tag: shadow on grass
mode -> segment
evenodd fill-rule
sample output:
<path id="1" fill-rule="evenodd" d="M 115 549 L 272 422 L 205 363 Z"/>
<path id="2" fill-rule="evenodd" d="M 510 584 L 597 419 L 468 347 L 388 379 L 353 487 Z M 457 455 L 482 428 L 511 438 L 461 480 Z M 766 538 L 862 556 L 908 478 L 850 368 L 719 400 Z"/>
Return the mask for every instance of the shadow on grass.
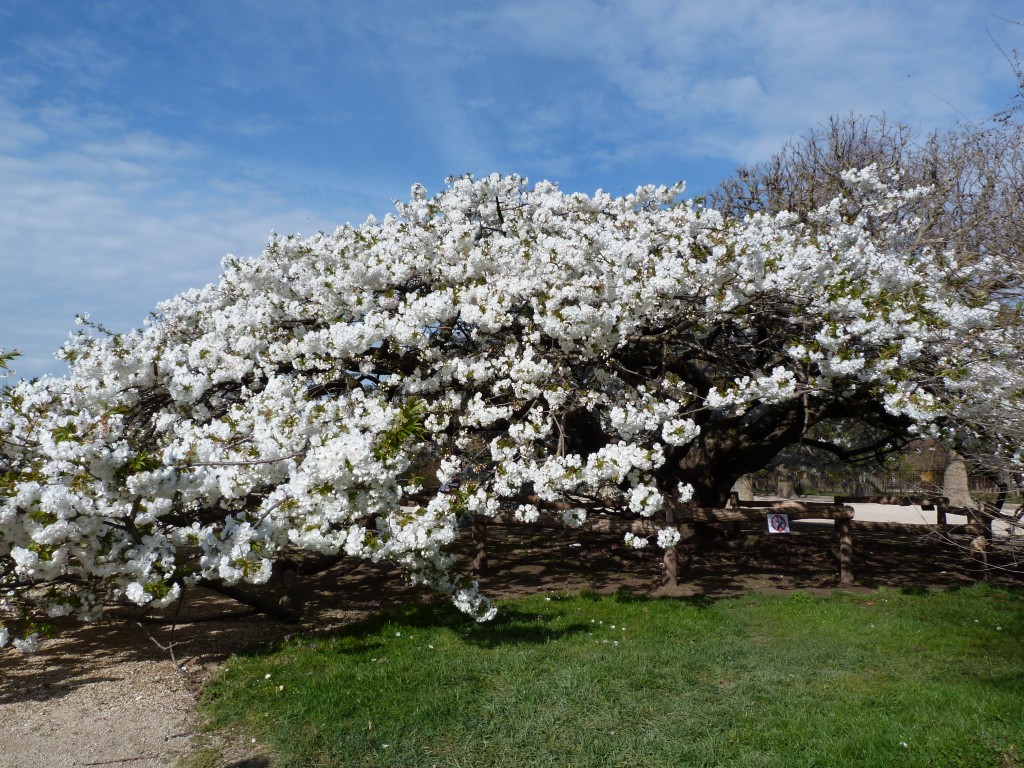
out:
<path id="1" fill-rule="evenodd" d="M 712 608 L 721 600 L 731 598 L 731 594 L 712 595 L 697 593 L 674 594 L 663 590 L 654 590 L 645 594 L 635 592 L 628 589 L 620 589 L 610 595 L 611 599 L 616 603 L 625 604 L 650 603 L 663 601 L 686 605 L 693 608 L 704 610 Z M 585 590 L 579 593 L 579 597 L 590 600 L 595 601 L 608 599 L 609 595 L 598 593 L 591 590 Z"/>
<path id="2" fill-rule="evenodd" d="M 592 634 L 593 623 L 567 619 L 568 609 L 560 608 L 558 600 L 535 607 L 521 599 L 500 603 L 497 615 L 491 622 L 473 622 L 447 602 L 433 602 L 384 608 L 367 618 L 333 631 L 299 635 L 287 641 L 314 648 L 321 642 L 341 641 L 331 652 L 353 656 L 385 652 L 395 631 L 406 633 L 444 629 L 457 634 L 461 642 L 483 649 L 494 649 L 518 645 L 541 645 L 583 634 Z M 609 601 L 625 605 L 664 603 L 682 604 L 702 611 L 709 610 L 726 597 L 713 597 L 701 594 L 681 596 L 643 595 L 624 588 L 612 593 L 603 594 L 587 588 L 572 595 L 573 600 L 595 603 Z M 286 647 L 285 643 L 241 653 L 250 658 L 274 654 Z"/>
<path id="3" fill-rule="evenodd" d="M 565 613 L 556 607 L 546 606 L 542 612 L 518 605 L 502 605 L 495 619 L 482 623 L 473 622 L 449 604 L 428 603 L 409 606 L 383 609 L 375 615 L 364 620 L 351 624 L 328 636 L 303 637 L 295 639 L 302 644 L 315 643 L 319 640 L 344 639 L 343 645 L 336 647 L 333 652 L 348 655 L 358 655 L 384 650 L 391 628 L 399 628 L 402 632 L 444 629 L 457 633 L 461 641 L 479 648 L 492 649 L 513 645 L 547 644 L 563 638 L 591 632 L 593 628 L 590 624 L 578 621 L 564 623 Z M 277 649 L 268 648 L 244 654 L 253 656 L 273 654 Z"/>

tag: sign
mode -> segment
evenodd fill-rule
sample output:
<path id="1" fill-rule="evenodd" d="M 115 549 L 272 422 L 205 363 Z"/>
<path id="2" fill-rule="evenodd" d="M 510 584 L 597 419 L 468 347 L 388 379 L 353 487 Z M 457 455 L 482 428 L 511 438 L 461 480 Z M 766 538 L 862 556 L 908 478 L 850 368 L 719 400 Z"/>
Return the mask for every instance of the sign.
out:
<path id="1" fill-rule="evenodd" d="M 767 517 L 768 533 L 773 534 L 790 533 L 788 514 L 782 513 L 768 513 Z"/>

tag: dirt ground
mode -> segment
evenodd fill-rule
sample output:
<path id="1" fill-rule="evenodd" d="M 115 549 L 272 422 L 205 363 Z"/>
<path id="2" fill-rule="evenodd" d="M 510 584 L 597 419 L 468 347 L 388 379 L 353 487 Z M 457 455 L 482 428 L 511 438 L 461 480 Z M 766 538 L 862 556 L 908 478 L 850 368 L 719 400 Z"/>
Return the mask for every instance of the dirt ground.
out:
<path id="1" fill-rule="evenodd" d="M 200 755 L 220 755 L 204 764 L 232 768 L 267 768 L 273 764 L 260 751 L 260 734 L 236 734 L 231 741 L 211 741 L 194 715 L 198 691 L 230 654 L 269 647 L 293 633 L 331 633 L 387 604 L 411 600 L 442 599 L 405 586 L 398 571 L 384 566 L 337 567 L 316 577 L 303 623 L 286 623 L 243 612 L 238 604 L 199 589 L 189 594 L 174 625 L 108 619 L 92 625 L 68 624 L 39 654 L 21 655 L 6 649 L 0 653 L 0 768 L 78 768 L 84 766 L 168 767 Z M 576 591 L 581 589 L 721 597 L 753 590 L 779 592 L 802 590 L 825 592 L 838 588 L 837 542 L 829 524 L 795 523 L 793 534 L 772 536 L 745 529 L 738 538 L 704 541 L 676 589 L 658 591 L 661 577 L 660 549 L 627 549 L 617 537 L 602 534 L 558 533 L 491 528 L 489 547 L 490 574 L 480 580 L 483 592 L 498 598 L 543 591 Z M 855 590 L 870 590 L 883 586 L 914 589 L 955 587 L 973 582 L 978 574 L 962 548 L 967 542 L 944 543 L 924 530 L 855 530 Z M 991 579 L 1024 587 L 1019 570 L 999 568 L 1010 560 L 995 553 Z"/>

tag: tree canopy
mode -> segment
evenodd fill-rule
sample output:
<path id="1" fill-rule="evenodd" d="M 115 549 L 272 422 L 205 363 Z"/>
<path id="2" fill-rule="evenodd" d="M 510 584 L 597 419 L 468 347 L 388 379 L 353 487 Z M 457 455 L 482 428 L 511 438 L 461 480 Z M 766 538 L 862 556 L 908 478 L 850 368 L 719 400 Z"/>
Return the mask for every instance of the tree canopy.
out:
<path id="1" fill-rule="evenodd" d="M 511 513 L 524 522 L 555 514 L 572 527 L 603 511 L 662 520 L 676 504 L 721 505 L 737 477 L 765 466 L 781 449 L 805 440 L 844 456 L 890 449 L 925 434 L 964 446 L 980 440 L 1009 461 L 1022 459 L 1012 436 L 1019 427 L 1022 390 L 1019 308 L 987 289 L 991 265 L 986 256 L 937 246 L 919 213 L 928 188 L 909 188 L 870 167 L 843 173 L 835 195 L 803 211 L 724 212 L 681 198 L 683 187 L 646 187 L 629 196 L 566 194 L 548 182 L 530 186 L 519 177 L 457 178 L 434 197 L 417 185 L 395 215 L 311 237 L 276 237 L 256 260 L 226 259 L 219 282 L 169 300 L 140 331 L 111 335 L 89 324 L 62 350 L 70 374 L 10 386 L 0 402 L 0 607 L 18 643 L 31 645 L 31 626 L 12 622 L 13 616 L 96 616 L 113 597 L 151 606 L 169 605 L 189 584 L 263 584 L 296 553 L 393 561 L 480 620 L 494 611 L 450 551 L 460 516 Z M 658 543 L 670 547 L 679 536 L 667 522 Z"/>

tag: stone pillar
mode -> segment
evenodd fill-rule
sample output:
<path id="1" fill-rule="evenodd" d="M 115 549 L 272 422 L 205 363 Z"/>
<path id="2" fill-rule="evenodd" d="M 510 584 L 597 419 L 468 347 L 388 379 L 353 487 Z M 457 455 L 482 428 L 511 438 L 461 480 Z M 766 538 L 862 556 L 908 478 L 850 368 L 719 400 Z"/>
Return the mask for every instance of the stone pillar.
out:
<path id="1" fill-rule="evenodd" d="M 777 494 L 780 498 L 787 499 L 794 498 L 796 494 L 795 487 L 795 483 L 792 475 L 786 474 L 788 475 L 780 475 L 778 479 L 777 490 Z"/>
<path id="2" fill-rule="evenodd" d="M 776 469 L 776 476 L 777 484 L 776 495 L 781 498 L 786 499 L 794 498 L 795 494 L 795 475 L 786 465 L 779 465 Z"/>
<path id="3" fill-rule="evenodd" d="M 949 461 L 944 474 L 942 495 L 948 498 L 950 507 L 965 508 L 973 509 L 977 508 L 977 503 L 970 497 L 966 464 L 962 457 L 952 450 L 949 455 Z"/>
<path id="4" fill-rule="evenodd" d="M 739 501 L 752 501 L 754 498 L 754 492 L 752 480 L 749 476 L 745 475 L 737 480 L 732 489 L 732 492 L 737 494 Z"/>

